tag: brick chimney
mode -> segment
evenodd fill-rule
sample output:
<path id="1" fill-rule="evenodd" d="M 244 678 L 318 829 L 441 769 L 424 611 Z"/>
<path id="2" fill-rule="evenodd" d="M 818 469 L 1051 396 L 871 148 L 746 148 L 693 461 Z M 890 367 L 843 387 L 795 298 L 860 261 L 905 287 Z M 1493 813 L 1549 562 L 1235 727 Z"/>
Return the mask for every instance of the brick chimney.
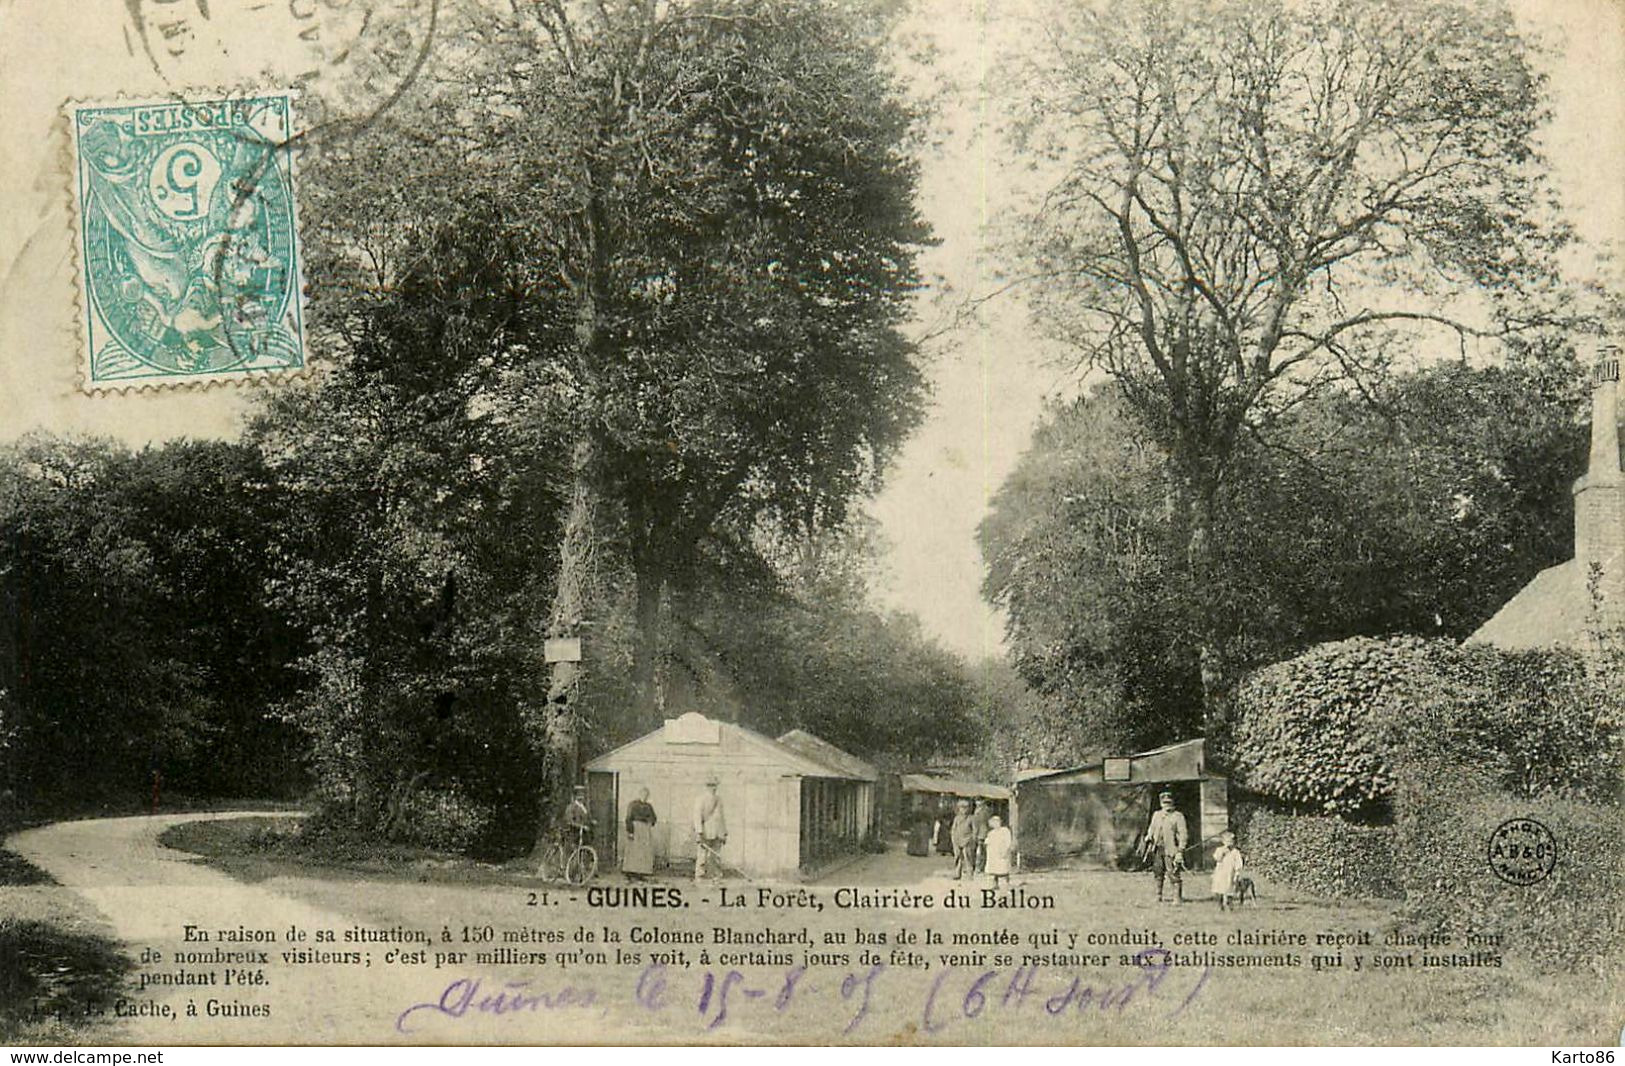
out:
<path id="1" fill-rule="evenodd" d="M 1574 485 L 1575 509 L 1575 558 L 1587 573 L 1593 563 L 1603 567 L 1602 590 L 1609 615 L 1625 617 L 1625 472 L 1621 468 L 1618 410 L 1619 348 L 1611 344 L 1600 345 L 1595 365 L 1589 469 Z"/>

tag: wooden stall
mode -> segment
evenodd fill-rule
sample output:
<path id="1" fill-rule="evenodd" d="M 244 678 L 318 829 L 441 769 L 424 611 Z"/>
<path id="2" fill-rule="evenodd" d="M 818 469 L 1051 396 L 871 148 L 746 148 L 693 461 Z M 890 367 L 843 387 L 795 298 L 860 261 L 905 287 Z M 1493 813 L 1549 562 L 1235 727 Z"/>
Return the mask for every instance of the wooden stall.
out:
<path id="1" fill-rule="evenodd" d="M 1204 740 L 1198 738 L 1127 756 L 1111 757 L 1069 769 L 1028 771 L 1018 774 L 1012 813 L 1018 847 L 1025 865 L 1036 867 L 1075 858 L 1123 868 L 1138 864 L 1138 848 L 1161 790 L 1169 789 L 1187 820 L 1191 846 L 1185 859 L 1191 867 L 1202 867 L 1229 820 L 1227 779 L 1207 770 Z"/>
<path id="2" fill-rule="evenodd" d="M 807 777 L 802 780 L 801 839 L 801 869 L 809 870 L 833 860 L 859 851 L 877 832 L 877 807 L 874 796 L 879 774 L 873 766 L 814 735 L 798 729 L 787 732 L 778 738 L 778 743 L 802 755 L 832 768 L 845 776 L 837 778 Z"/>
<path id="3" fill-rule="evenodd" d="M 725 865 L 754 877 L 790 877 L 859 850 L 873 818 L 875 773 L 866 763 L 812 735 L 797 730 L 776 741 L 739 725 L 691 713 L 668 721 L 659 729 L 593 760 L 587 767 L 590 806 L 598 823 L 598 841 L 621 843 L 626 809 L 641 788 L 647 788 L 658 820 L 653 833 L 657 867 L 692 868 L 694 860 L 693 808 L 711 774 L 717 775 L 729 834 L 721 855 Z M 601 863 L 618 861 L 611 849 L 601 848 Z M 614 811 L 614 823 L 604 816 Z"/>

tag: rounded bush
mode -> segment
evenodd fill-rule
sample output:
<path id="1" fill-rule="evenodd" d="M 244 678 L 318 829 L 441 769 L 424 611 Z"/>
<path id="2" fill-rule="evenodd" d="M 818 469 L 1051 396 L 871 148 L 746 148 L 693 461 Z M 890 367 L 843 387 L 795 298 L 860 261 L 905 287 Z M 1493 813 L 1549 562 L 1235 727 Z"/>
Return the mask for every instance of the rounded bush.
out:
<path id="1" fill-rule="evenodd" d="M 399 821 L 397 833 L 403 841 L 422 845 L 437 850 L 462 852 L 470 850 L 485 834 L 494 815 L 492 809 L 452 790 L 424 790 L 415 794 L 407 803 L 404 817 Z"/>
<path id="2" fill-rule="evenodd" d="M 1245 788 L 1286 804 L 1351 817 L 1380 817 L 1392 792 L 1391 731 L 1417 681 L 1429 674 L 1430 643 L 1415 638 L 1375 639 L 1357 638 L 1318 646 L 1296 658 L 1260 669 L 1247 677 L 1238 690 L 1231 756 L 1232 774 Z"/>

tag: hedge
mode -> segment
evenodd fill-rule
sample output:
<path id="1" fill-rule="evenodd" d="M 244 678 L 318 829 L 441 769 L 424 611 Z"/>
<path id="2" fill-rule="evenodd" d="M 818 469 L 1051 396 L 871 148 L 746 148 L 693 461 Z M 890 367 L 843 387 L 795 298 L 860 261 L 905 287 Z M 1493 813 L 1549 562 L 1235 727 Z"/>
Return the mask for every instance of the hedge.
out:
<path id="1" fill-rule="evenodd" d="M 1551 796 L 1535 801 L 1504 795 L 1476 795 L 1430 783 L 1426 789 L 1405 790 L 1398 836 L 1398 869 L 1407 894 L 1400 915 L 1411 926 L 1425 930 L 1442 930 L 1460 936 L 1470 931 L 1501 934 L 1504 948 L 1522 952 L 1549 969 L 1587 969 L 1604 976 L 1625 952 L 1625 923 L 1619 854 L 1622 809 L 1615 805 L 1585 803 Z M 1510 883 L 1495 875 L 1488 858 L 1489 841 L 1498 826 L 1513 818 L 1533 818 L 1550 829 L 1556 842 L 1557 864 L 1544 880 L 1528 885 Z"/>
<path id="2" fill-rule="evenodd" d="M 1286 804 L 1357 817 L 1379 817 L 1392 788 L 1388 735 L 1408 689 L 1427 673 L 1428 644 L 1412 637 L 1386 641 L 1358 638 L 1319 646 L 1294 659 L 1260 669 L 1246 678 L 1238 689 L 1231 761 L 1235 779 L 1249 789 Z"/>
<path id="3" fill-rule="evenodd" d="M 1620 873 L 1622 722 L 1625 717 L 1625 665 L 1618 654 L 1586 655 L 1555 649 L 1519 652 L 1406 638 L 1381 641 L 1361 638 L 1320 646 L 1297 658 L 1256 671 L 1238 689 L 1231 766 L 1235 782 L 1273 806 L 1256 810 L 1243 828 L 1248 862 L 1272 879 L 1327 896 L 1393 896 L 1402 898 L 1401 920 L 1419 931 L 1450 931 L 1464 951 L 1466 933 L 1500 934 L 1498 950 L 1515 951 L 1548 968 L 1606 971 L 1625 949 Z M 1559 860 L 1550 875 L 1531 885 L 1508 883 L 1492 870 L 1488 850 L 1497 826 L 1530 816 L 1552 830 Z M 1281 808 L 1327 812 L 1308 815 L 1282 814 Z M 1350 820 L 1393 823 L 1358 826 Z"/>
<path id="4" fill-rule="evenodd" d="M 1248 817 L 1238 839 L 1247 864 L 1271 881 L 1320 895 L 1332 897 L 1399 898 L 1403 893 L 1395 860 L 1396 830 L 1391 826 L 1359 826 L 1330 815 L 1292 815 L 1259 808 Z"/>
<path id="5" fill-rule="evenodd" d="M 1554 649 L 1520 652 L 1404 637 L 1385 640 L 1359 638 L 1317 646 L 1299 657 L 1255 671 L 1238 688 L 1230 764 L 1236 782 L 1283 805 L 1310 808 L 1364 822 L 1386 822 L 1397 777 L 1396 761 L 1402 748 L 1425 747 L 1452 755 L 1460 765 L 1481 767 L 1498 789 L 1532 796 L 1557 791 L 1614 799 L 1621 779 L 1620 674 L 1610 663 L 1588 662 L 1576 653 Z"/>

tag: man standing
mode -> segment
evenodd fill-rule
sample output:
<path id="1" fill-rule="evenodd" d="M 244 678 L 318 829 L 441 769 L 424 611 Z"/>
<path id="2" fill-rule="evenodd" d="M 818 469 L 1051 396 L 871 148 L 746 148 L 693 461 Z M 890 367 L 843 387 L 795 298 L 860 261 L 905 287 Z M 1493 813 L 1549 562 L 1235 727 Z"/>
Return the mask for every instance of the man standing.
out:
<path id="1" fill-rule="evenodd" d="M 955 880 L 963 879 L 974 875 L 976 857 L 975 828 L 968 801 L 961 799 L 956 802 L 956 812 L 950 828 L 950 834 L 955 856 Z"/>
<path id="2" fill-rule="evenodd" d="M 1166 898 L 1176 904 L 1182 903 L 1182 884 L 1183 852 L 1188 842 L 1188 830 L 1185 816 L 1176 809 L 1172 792 L 1164 789 L 1159 796 L 1159 809 L 1153 813 L 1145 836 L 1144 847 L 1152 861 L 1152 869 L 1157 880 L 1159 904 Z"/>
<path id="3" fill-rule="evenodd" d="M 586 802 L 587 790 L 584 785 L 576 785 L 573 790 L 572 799 L 564 814 L 564 824 L 574 838 L 576 846 L 588 843 L 592 836 L 593 828 L 591 816 Z"/>
<path id="4" fill-rule="evenodd" d="M 713 868 L 720 868 L 720 851 L 728 837 L 724 809 L 718 792 L 719 778 L 714 772 L 707 778 L 705 791 L 696 800 L 693 813 L 693 824 L 696 840 L 696 853 L 695 876 L 696 881 L 706 878 Z"/>
<path id="5" fill-rule="evenodd" d="M 971 818 L 975 834 L 974 870 L 977 874 L 984 872 L 986 861 L 986 843 L 990 830 L 990 820 L 992 816 L 985 799 L 978 798 L 975 802 L 975 808 Z"/>

